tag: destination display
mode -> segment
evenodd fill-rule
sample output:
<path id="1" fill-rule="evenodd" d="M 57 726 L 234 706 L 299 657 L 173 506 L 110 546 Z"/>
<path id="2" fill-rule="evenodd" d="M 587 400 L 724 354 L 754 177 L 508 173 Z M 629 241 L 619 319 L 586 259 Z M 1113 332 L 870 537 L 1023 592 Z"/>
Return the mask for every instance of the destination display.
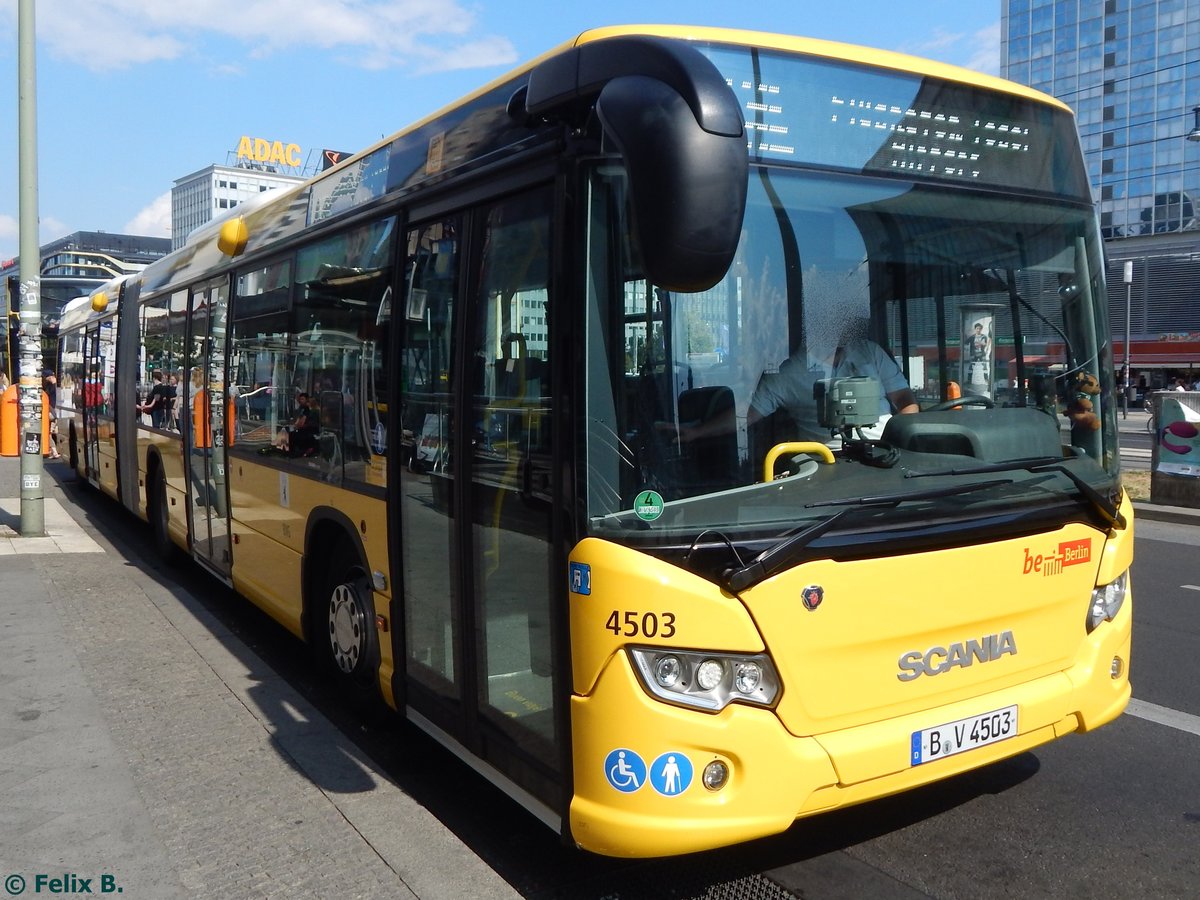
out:
<path id="1" fill-rule="evenodd" d="M 1037 105 L 1019 96 L 894 70 L 875 68 L 814 57 L 713 46 L 707 52 L 743 103 L 750 153 L 761 160 L 832 167 L 1065 195 L 1090 202 L 1090 190 L 1078 158 L 1074 120 L 1067 111 Z"/>

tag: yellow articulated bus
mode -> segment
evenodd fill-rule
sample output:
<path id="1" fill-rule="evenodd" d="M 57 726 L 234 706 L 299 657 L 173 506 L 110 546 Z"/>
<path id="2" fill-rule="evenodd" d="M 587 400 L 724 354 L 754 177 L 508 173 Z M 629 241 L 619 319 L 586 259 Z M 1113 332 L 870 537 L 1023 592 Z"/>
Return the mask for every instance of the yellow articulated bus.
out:
<path id="1" fill-rule="evenodd" d="M 1100 241 L 1074 119 L 1063 104 L 1014 83 L 890 53 L 785 36 L 706 28 L 642 27 L 593 30 L 296 188 L 272 193 L 195 233 L 184 247 L 64 317 L 63 380 L 74 387 L 59 433 L 80 474 L 145 518 L 162 553 L 189 556 L 308 641 L 349 693 L 383 698 L 580 848 L 614 856 L 675 855 L 782 832 L 797 818 L 907 790 L 1112 721 L 1130 698 L 1132 512 L 1120 483 L 1113 369 Z"/>

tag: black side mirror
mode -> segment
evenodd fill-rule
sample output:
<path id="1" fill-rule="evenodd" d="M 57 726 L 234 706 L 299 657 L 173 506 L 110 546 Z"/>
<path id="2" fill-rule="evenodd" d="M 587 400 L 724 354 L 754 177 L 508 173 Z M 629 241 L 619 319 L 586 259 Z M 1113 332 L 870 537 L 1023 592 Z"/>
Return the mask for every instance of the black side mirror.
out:
<path id="1" fill-rule="evenodd" d="M 614 78 L 602 88 L 595 110 L 605 130 L 625 159 L 630 181 L 633 222 L 642 252 L 642 263 L 649 280 L 669 290 L 693 292 L 709 289 L 723 278 L 733 260 L 742 227 L 747 192 L 748 156 L 744 131 L 733 134 L 708 132 L 700 125 L 687 102 L 673 88 L 656 79 L 637 75 Z"/>

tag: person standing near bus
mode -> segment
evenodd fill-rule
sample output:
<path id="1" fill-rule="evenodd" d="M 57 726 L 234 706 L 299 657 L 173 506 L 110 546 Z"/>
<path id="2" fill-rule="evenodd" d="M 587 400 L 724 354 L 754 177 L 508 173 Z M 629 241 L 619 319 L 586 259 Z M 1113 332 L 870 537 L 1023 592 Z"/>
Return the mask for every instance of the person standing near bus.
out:
<path id="1" fill-rule="evenodd" d="M 53 460 L 61 458 L 57 446 L 58 441 L 57 400 L 57 378 L 51 370 L 47 369 L 43 373 L 43 387 L 48 399 L 50 444 L 49 451 L 49 458 Z"/>

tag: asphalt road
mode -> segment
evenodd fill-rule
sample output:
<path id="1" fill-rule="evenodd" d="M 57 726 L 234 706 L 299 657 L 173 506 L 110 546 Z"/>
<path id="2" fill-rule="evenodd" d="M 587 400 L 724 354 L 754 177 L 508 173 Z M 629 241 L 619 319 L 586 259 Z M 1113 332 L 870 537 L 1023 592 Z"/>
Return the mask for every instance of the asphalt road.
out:
<path id="1" fill-rule="evenodd" d="M 193 593 L 260 657 L 299 690 L 524 896 L 586 898 L 777 898 L 1192 897 L 1200 883 L 1200 651 L 1200 570 L 1197 566 L 1200 527 L 1139 521 L 1134 572 L 1135 629 L 1132 668 L 1135 701 L 1127 715 L 1093 734 L 1068 737 L 1002 763 L 933 786 L 841 812 L 799 822 L 784 835 L 735 848 L 664 861 L 613 861 L 564 849 L 545 827 L 416 729 L 390 713 L 366 718 L 348 709 L 313 673 L 306 650 L 269 619 L 191 566 L 161 572 Z M 144 526 L 93 492 L 69 487 L 68 492 L 136 567 L 157 569 Z"/>
<path id="2" fill-rule="evenodd" d="M 843 844 L 832 854 L 775 868 L 768 876 L 804 897 L 828 897 L 1195 897 L 1200 883 L 1200 651 L 1200 567 L 1200 528 L 1139 520 L 1133 573 L 1135 625 L 1131 672 L 1135 699 L 1125 717 L 1090 735 L 1071 736 L 1014 759 L 942 784 L 820 821 L 825 839 Z"/>

